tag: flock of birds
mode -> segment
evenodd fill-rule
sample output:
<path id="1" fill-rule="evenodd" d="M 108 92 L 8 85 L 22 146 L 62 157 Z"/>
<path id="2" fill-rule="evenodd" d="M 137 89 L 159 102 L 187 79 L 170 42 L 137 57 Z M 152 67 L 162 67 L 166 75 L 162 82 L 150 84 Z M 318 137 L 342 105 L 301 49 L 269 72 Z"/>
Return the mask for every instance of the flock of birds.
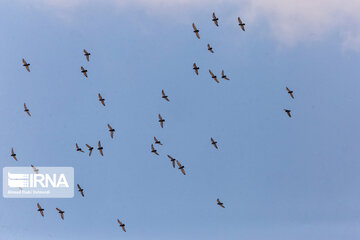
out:
<path id="1" fill-rule="evenodd" d="M 171 162 L 174 169 L 175 167 L 175 161 L 178 166 L 178 169 L 183 173 L 181 174 L 186 175 L 185 168 L 178 160 L 169 155 L 167 155 Z M 163 145 L 160 140 L 154 137 L 154 142 L 151 146 L 151 152 L 158 156 L 159 154 L 153 145 L 155 144 L 159 145 Z M 158 113 L 158 121 L 160 124 L 161 128 L 164 128 L 165 119 Z M 108 126 L 111 138 L 114 138 L 115 129 L 108 123 Z M 195 34 L 198 39 L 200 39 L 199 28 L 198 30 L 193 22 L 192 26 Z M 23 65 L 29 73 L 30 71 L 30 64 L 24 59 L 22 59 Z M 219 20 L 213 12 L 212 16 L 212 20 L 218 28 L 219 25 Z M 238 16 L 238 24 L 244 32 L 245 30 L 245 24 Z M 125 224 L 117 218 L 117 222 L 124 232 L 126 233 Z M 98 150 L 101 156 L 103 156 L 103 148 L 100 141 L 98 141 Z M 82 197 L 85 197 L 84 193 L 84 189 L 77 183 L 78 190 Z M 98 96 L 100 103 L 105 107 L 105 100 L 99 92 Z M 199 73 L 199 68 L 195 62 L 193 65 L 193 69 L 196 75 L 200 74 Z M 90 53 L 84 49 L 83 51 L 87 61 L 89 62 L 91 53 Z M 169 98 L 166 94 L 164 90 L 162 90 L 162 97 L 165 101 L 170 102 Z M 44 210 L 38 202 L 37 204 L 38 210 L 44 218 Z M 88 77 L 87 70 L 81 65 L 81 72 L 86 78 Z M 209 69 L 212 80 L 213 78 L 218 84 L 219 82 L 216 75 Z M 210 141 L 213 146 L 218 149 L 217 141 L 216 141 L 211 137 Z M 61 219 L 64 219 L 64 211 L 58 208 L 56 209 L 60 215 Z M 11 150 L 11 157 L 18 161 L 16 154 L 13 148 Z M 77 152 L 84 152 L 80 146 L 76 142 L 75 146 Z M 89 151 L 89 155 L 90 157 L 94 148 L 87 144 L 85 144 Z M 230 80 L 225 74 L 224 70 L 222 69 L 221 78 L 226 80 Z M 217 205 L 223 208 L 225 208 L 224 204 L 217 197 Z M 24 111 L 31 117 L 30 111 L 24 102 Z M 293 91 L 286 87 L 288 94 L 294 99 Z M 290 118 L 291 118 L 291 110 L 287 109 L 283 109 Z M 214 51 L 210 44 L 207 44 L 208 49 L 212 54 Z M 39 170 L 35 166 L 31 165 L 35 173 L 38 174 Z"/>

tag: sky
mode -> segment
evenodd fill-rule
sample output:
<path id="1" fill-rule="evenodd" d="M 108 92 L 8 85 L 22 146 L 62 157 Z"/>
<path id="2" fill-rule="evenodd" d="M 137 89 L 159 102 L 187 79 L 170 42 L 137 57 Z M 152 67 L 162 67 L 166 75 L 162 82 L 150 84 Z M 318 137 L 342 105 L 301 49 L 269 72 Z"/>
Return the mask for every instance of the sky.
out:
<path id="1" fill-rule="evenodd" d="M 359 1 L 321 0 L 312 1 L 258 0 L 200 0 L 195 2 L 188 0 L 138 0 L 134 1 L 46 0 L 0 2 L 0 48 L 1 110 L 0 127 L 0 167 L 28 166 L 47 167 L 74 167 L 75 183 L 84 188 L 85 199 L 77 191 L 72 199 L 0 199 L 0 239 L 55 239 L 210 239 L 248 240 L 275 239 L 303 240 L 358 239 L 360 235 L 359 149 L 357 143 L 360 136 L 357 107 L 359 102 L 360 6 Z M 104 148 L 104 158 L 95 151 L 92 156 L 75 151 L 75 143 L 86 149 L 85 143 L 95 146 L 100 139 Z M 185 166 L 186 176 L 172 167 L 167 154 L 176 158 Z M 218 84 L 210 77 L 209 68 L 219 77 L 223 68 L 231 81 L 220 80 Z M 165 145 L 156 147 L 160 157 L 150 152 L 154 135 Z M 156 117 L 159 113 L 166 119 L 165 128 L 161 128 Z M 246 33 L 236 24 L 239 15 L 246 24 Z M 199 29 L 201 38 L 197 40 L 191 25 L 193 21 Z M 219 20 L 219 28 L 210 20 L 214 10 Z M 36 210 L 38 201 L 45 210 L 44 219 Z M 116 130 L 114 139 L 109 138 L 108 123 Z M 30 74 L 22 65 L 22 57 L 30 63 Z M 106 99 L 106 108 L 98 102 L 98 92 Z M 83 48 L 91 52 L 90 63 L 83 56 Z M 18 163 L 9 156 L 12 146 L 17 154 Z M 65 220 L 60 220 L 56 207 L 65 211 Z M 126 233 L 117 225 L 118 218 L 126 224 Z M 191 67 L 195 61 L 200 68 L 198 77 Z M 80 66 L 88 69 L 88 79 L 81 74 Z M 31 118 L 24 113 L 24 101 L 32 114 Z M 161 98 L 162 88 L 169 97 L 170 103 Z M 226 207 L 222 209 L 215 203 L 219 197 Z M 211 136 L 218 142 L 218 150 L 211 145 Z M 286 87 L 294 91 L 295 100 L 287 94 Z M 284 108 L 292 109 L 292 119 L 285 114 Z M 206 48 L 209 42 L 216 53 L 211 54 Z"/>

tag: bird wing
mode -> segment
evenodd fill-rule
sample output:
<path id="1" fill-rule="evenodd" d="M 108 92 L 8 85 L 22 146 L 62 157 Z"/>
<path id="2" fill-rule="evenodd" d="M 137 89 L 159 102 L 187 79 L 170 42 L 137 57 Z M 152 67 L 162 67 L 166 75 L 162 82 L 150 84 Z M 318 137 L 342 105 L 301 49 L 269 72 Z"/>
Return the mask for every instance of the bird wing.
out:
<path id="1" fill-rule="evenodd" d="M 78 189 L 81 190 L 81 188 L 79 184 L 77 184 Z"/>
<path id="2" fill-rule="evenodd" d="M 243 24 L 239 16 L 238 19 L 239 24 Z"/>
<path id="3" fill-rule="evenodd" d="M 61 211 L 60 215 L 61 213 L 61 218 L 64 219 L 64 215 Z"/>
<path id="4" fill-rule="evenodd" d="M 102 149 L 99 149 L 100 154 L 103 156 L 103 152 Z"/>
<path id="5" fill-rule="evenodd" d="M 217 202 L 220 204 L 221 204 L 220 200 L 218 199 L 220 198 L 217 198 Z"/>
<path id="6" fill-rule="evenodd" d="M 103 106 L 105 106 L 105 103 L 103 99 L 100 100 Z"/>
<path id="7" fill-rule="evenodd" d="M 76 149 L 79 150 L 79 147 L 77 143 L 76 144 Z"/>
<path id="8" fill-rule="evenodd" d="M 14 151 L 12 147 L 11 152 L 13 155 L 14 153 Z"/>
<path id="9" fill-rule="evenodd" d="M 162 92 L 162 96 L 165 97 L 165 93 L 163 89 Z"/>
<path id="10" fill-rule="evenodd" d="M 152 151 L 155 151 L 153 144 L 151 144 L 151 147 Z"/>
<path id="11" fill-rule="evenodd" d="M 44 216 L 43 209 L 42 211 L 41 209 L 40 213 L 42 216 L 43 218 Z"/>
<path id="12" fill-rule="evenodd" d="M 101 148 L 101 143 L 102 142 L 98 141 L 98 147 Z"/>
<path id="13" fill-rule="evenodd" d="M 119 224 L 119 225 L 123 225 L 123 224 L 118 218 L 117 220 Z"/>
<path id="14" fill-rule="evenodd" d="M 158 142 L 157 138 L 155 137 L 154 136 L 154 141 L 157 142 Z"/>
<path id="15" fill-rule="evenodd" d="M 214 143 L 214 141 L 212 137 L 211 136 L 211 141 L 213 145 Z"/>
<path id="16" fill-rule="evenodd" d="M 24 109 L 27 110 L 27 107 L 25 102 L 24 105 Z"/>
<path id="17" fill-rule="evenodd" d="M 112 139 L 114 135 L 114 132 L 112 131 L 110 133 Z"/>
<path id="18" fill-rule="evenodd" d="M 172 160 L 174 160 L 174 158 L 169 155 L 167 155 L 169 159 L 170 158 Z"/>
<path id="19" fill-rule="evenodd" d="M 27 113 L 31 118 L 31 115 L 29 111 L 27 111 Z"/>
<path id="20" fill-rule="evenodd" d="M 218 148 L 218 147 L 216 143 L 214 143 L 214 146 L 217 150 Z"/>
<path id="21" fill-rule="evenodd" d="M 92 147 L 90 145 L 86 144 L 85 144 L 90 150 Z"/>
<path id="22" fill-rule="evenodd" d="M 22 61 L 24 65 L 27 65 L 27 63 L 23 57 Z"/>
<path id="23" fill-rule="evenodd" d="M 58 208 L 55 208 L 60 212 L 61 212 L 63 211 Z"/>
<path id="24" fill-rule="evenodd" d="M 41 207 L 39 203 L 37 203 L 38 210 L 39 209 L 41 209 Z"/>
<path id="25" fill-rule="evenodd" d="M 197 29 L 194 23 L 192 24 L 194 31 L 197 31 Z"/>
<path id="26" fill-rule="evenodd" d="M 101 94 L 99 92 L 98 94 L 99 100 L 103 99 L 102 98 Z"/>
<path id="27" fill-rule="evenodd" d="M 159 114 L 158 116 L 159 120 L 163 120 L 161 115 Z"/>
<path id="28" fill-rule="evenodd" d="M 291 92 L 289 92 L 290 96 L 294 99 L 293 93 Z"/>
<path id="29" fill-rule="evenodd" d="M 83 197 L 84 197 L 84 194 L 82 189 L 81 192 L 80 192 Z"/>
<path id="30" fill-rule="evenodd" d="M 30 69 L 28 65 L 25 66 L 28 72 L 30 72 Z"/>
<path id="31" fill-rule="evenodd" d="M 124 232 L 126 232 L 125 226 L 121 226 Z"/>
<path id="32" fill-rule="evenodd" d="M 83 72 L 84 76 L 87 77 L 88 77 L 87 73 L 85 72 Z"/>
<path id="33" fill-rule="evenodd" d="M 110 124 L 107 124 L 107 125 L 109 129 L 109 130 L 113 130 Z"/>
<path id="34" fill-rule="evenodd" d="M 209 69 L 209 73 L 210 73 L 213 78 L 214 76 L 213 72 Z"/>
<path id="35" fill-rule="evenodd" d="M 217 78 L 216 76 L 214 79 L 218 84 L 219 82 Z"/>
<path id="36" fill-rule="evenodd" d="M 288 115 L 291 119 L 291 113 L 289 112 L 287 112 Z"/>
<path id="37" fill-rule="evenodd" d="M 180 167 L 182 167 L 181 163 L 177 160 L 176 161 L 177 165 Z"/>
<path id="38" fill-rule="evenodd" d="M 200 39 L 199 32 L 196 32 L 196 35 L 198 39 Z"/>
<path id="39" fill-rule="evenodd" d="M 88 53 L 85 49 L 83 50 L 85 54 L 89 54 Z"/>
<path id="40" fill-rule="evenodd" d="M 182 171 L 183 175 L 186 175 L 186 173 L 183 167 L 181 170 L 181 173 Z"/>
<path id="41" fill-rule="evenodd" d="M 163 128 L 163 122 L 160 122 L 161 127 Z"/>

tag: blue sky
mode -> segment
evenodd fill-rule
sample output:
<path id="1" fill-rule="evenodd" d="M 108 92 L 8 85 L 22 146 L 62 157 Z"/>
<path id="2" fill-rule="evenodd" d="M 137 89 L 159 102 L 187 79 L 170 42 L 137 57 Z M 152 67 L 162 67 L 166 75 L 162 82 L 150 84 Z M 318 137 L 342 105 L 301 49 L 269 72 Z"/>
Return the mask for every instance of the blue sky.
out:
<path id="1" fill-rule="evenodd" d="M 357 142 L 359 135 L 357 106 L 360 88 L 357 43 L 359 21 L 353 13 L 360 6 L 355 2 L 339 9 L 340 1 L 334 1 L 317 14 L 306 11 L 308 5 L 294 7 L 280 0 L 274 0 L 277 10 L 262 1 L 247 1 L 243 9 L 236 1 L 215 1 L 211 4 L 204 0 L 191 4 L 188 0 L 165 3 L 159 0 L 126 2 L 120 5 L 117 1 L 45 1 L 39 0 L 27 5 L 24 1 L 2 2 L 0 16 L 2 41 L 0 45 L 1 109 L 0 139 L 1 167 L 16 166 L 70 166 L 75 168 L 75 182 L 84 187 L 85 199 L 76 193 L 74 199 L 0 199 L 0 239 L 228 239 L 358 239 L 360 215 L 358 183 L 360 179 Z M 96 152 L 90 157 L 75 151 L 75 142 L 85 149 L 85 143 L 95 146 L 99 139 L 104 146 L 104 158 Z M 231 80 L 218 84 L 210 78 L 209 68 L 219 76 L 223 68 Z M 167 153 L 176 158 L 185 166 L 187 176 L 172 168 Z M 160 156 L 153 155 L 150 150 L 154 135 L 164 143 L 157 147 Z M 332 29 L 327 19 L 338 8 L 336 25 L 343 29 Z M 235 20 L 239 14 L 247 24 L 245 33 L 241 31 Z M 221 20 L 219 29 L 210 21 L 213 10 Z M 305 23 L 315 22 L 305 30 L 296 25 L 303 16 Z M 194 21 L 200 30 L 200 41 L 195 37 L 191 25 Z M 161 129 L 156 117 L 160 113 L 166 119 L 165 128 Z M 108 122 L 116 129 L 115 138 L 111 140 L 107 127 Z M 46 209 L 44 219 L 36 210 L 37 201 Z M 27 72 L 21 64 L 22 57 L 30 63 L 31 73 Z M 117 217 L 126 224 L 127 232 L 123 233 L 116 221 Z M 65 210 L 65 221 L 60 220 L 55 207 Z M 10 156 L 11 146 L 15 149 L 19 161 L 15 162 Z M 197 77 L 191 68 L 195 61 L 201 69 Z M 160 98 L 162 88 L 171 99 L 169 103 Z M 98 92 L 106 99 L 106 108 L 100 104 L 97 97 Z M 92 53 L 88 64 L 82 52 L 84 48 Z M 22 109 L 25 101 L 32 114 L 30 119 Z M 88 80 L 80 73 L 81 65 L 88 69 Z M 295 99 L 291 99 L 285 89 L 286 85 L 294 91 Z M 214 149 L 210 142 L 211 137 L 218 141 L 219 150 Z M 283 108 L 291 108 L 293 118 L 287 118 Z M 227 208 L 223 209 L 216 205 L 216 198 L 220 198 Z M 207 52 L 207 42 L 213 46 L 215 54 Z M 313 3 L 320 7 L 323 0 Z M 287 22 L 286 9 L 291 13 Z"/>

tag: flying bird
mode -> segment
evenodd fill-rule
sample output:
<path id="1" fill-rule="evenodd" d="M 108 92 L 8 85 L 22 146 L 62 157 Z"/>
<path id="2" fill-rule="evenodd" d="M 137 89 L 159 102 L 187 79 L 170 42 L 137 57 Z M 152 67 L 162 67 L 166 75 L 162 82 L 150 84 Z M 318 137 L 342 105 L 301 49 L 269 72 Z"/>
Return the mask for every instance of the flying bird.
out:
<path id="1" fill-rule="evenodd" d="M 84 196 L 83 190 L 85 190 L 81 188 L 79 184 L 77 184 L 78 190 L 81 194 L 82 196 L 83 198 Z"/>
<path id="2" fill-rule="evenodd" d="M 33 165 L 31 165 L 31 166 L 36 174 L 39 174 L 39 169 L 38 169 Z"/>
<path id="3" fill-rule="evenodd" d="M 164 90 L 162 90 L 162 98 L 169 102 L 168 96 L 165 94 Z"/>
<path id="4" fill-rule="evenodd" d="M 210 73 L 213 79 L 218 83 L 219 83 L 219 82 L 216 75 L 215 76 L 211 70 L 209 70 Z"/>
<path id="5" fill-rule="evenodd" d="M 223 79 L 230 80 L 225 74 L 223 69 L 222 71 L 222 76 L 221 76 Z"/>
<path id="6" fill-rule="evenodd" d="M 103 99 L 100 93 L 98 93 L 99 101 L 103 104 L 101 105 L 105 106 L 105 99 Z"/>
<path id="7" fill-rule="evenodd" d="M 215 148 L 218 149 L 217 142 L 213 140 L 215 139 L 211 138 L 211 144 L 214 145 Z"/>
<path id="8" fill-rule="evenodd" d="M 157 155 L 159 155 L 157 152 L 157 151 L 154 147 L 152 143 L 151 145 L 151 152 Z"/>
<path id="9" fill-rule="evenodd" d="M 84 49 L 83 51 L 85 56 L 86 56 L 87 61 L 89 62 L 89 57 L 91 54 Z"/>
<path id="10" fill-rule="evenodd" d="M 111 137 L 112 138 L 113 138 L 115 130 L 116 129 L 113 129 L 110 125 L 109 123 L 108 125 L 109 130 Z"/>
<path id="11" fill-rule="evenodd" d="M 18 161 L 16 157 L 16 153 L 15 155 L 14 151 L 12 147 L 11 152 L 11 157 L 12 157 L 17 161 Z"/>
<path id="12" fill-rule="evenodd" d="M 57 210 L 60 214 L 62 219 L 64 220 L 64 213 L 66 213 L 58 208 L 56 208 Z"/>
<path id="13" fill-rule="evenodd" d="M 293 92 L 294 91 L 290 90 L 287 86 L 286 89 L 287 90 L 289 95 L 294 99 Z"/>
<path id="14" fill-rule="evenodd" d="M 193 65 L 193 68 L 197 76 L 199 73 L 198 72 L 199 68 L 196 64 L 195 62 Z"/>
<path id="15" fill-rule="evenodd" d="M 175 160 L 177 160 L 169 155 L 168 156 L 167 154 L 168 158 L 170 158 L 170 159 L 172 163 L 174 169 L 175 167 Z"/>
<path id="16" fill-rule="evenodd" d="M 194 23 L 192 24 L 194 31 L 194 32 L 196 35 L 198 39 L 200 39 L 199 32 L 199 31 L 196 27 Z"/>
<path id="17" fill-rule="evenodd" d="M 165 121 L 160 114 L 158 115 L 160 124 L 163 129 L 163 124 Z"/>
<path id="18" fill-rule="evenodd" d="M 244 32 L 245 30 L 245 22 L 244 24 L 240 18 L 239 16 L 238 18 L 239 26 L 241 27 Z"/>
<path id="19" fill-rule="evenodd" d="M 221 203 L 218 197 L 217 200 L 217 205 L 218 205 L 223 208 L 225 208 L 225 207 L 222 202 Z"/>
<path id="20" fill-rule="evenodd" d="M 160 142 L 162 141 L 159 141 L 155 136 L 154 138 L 155 144 L 164 145 Z"/>
<path id="21" fill-rule="evenodd" d="M 123 231 L 126 232 L 125 225 L 126 224 L 123 224 L 118 218 L 117 220 L 119 224 L 121 228 L 122 226 Z"/>
<path id="22" fill-rule="evenodd" d="M 24 67 L 25 65 L 25 69 L 26 68 L 29 73 L 30 71 L 30 67 L 29 69 L 30 63 L 27 63 L 24 58 L 22 59 L 23 65 Z"/>
<path id="23" fill-rule="evenodd" d="M 103 156 L 103 146 L 102 148 L 101 143 L 99 140 L 98 145 L 98 149 L 101 155 Z"/>
<path id="24" fill-rule="evenodd" d="M 92 152 L 93 149 L 95 149 L 91 146 L 87 144 L 85 144 L 88 148 L 89 152 L 89 156 L 91 156 Z"/>
<path id="25" fill-rule="evenodd" d="M 209 45 L 211 44 L 207 44 L 208 50 L 212 53 L 214 53 L 213 48 Z"/>
<path id="26" fill-rule="evenodd" d="M 41 204 L 37 203 L 38 210 L 36 211 L 39 211 L 42 216 L 44 217 L 44 209 L 39 205 Z"/>
<path id="27" fill-rule="evenodd" d="M 183 174 L 184 175 L 186 175 L 184 168 L 184 166 L 182 166 L 180 162 L 177 160 L 176 161 L 178 166 L 179 166 L 178 170 L 179 168 Z"/>
<path id="28" fill-rule="evenodd" d="M 85 69 L 83 69 L 85 68 L 81 66 L 81 71 L 87 79 L 88 76 L 87 75 L 87 70 Z"/>
<path id="29" fill-rule="evenodd" d="M 220 26 L 218 24 L 218 20 L 219 20 L 216 16 L 214 11 L 213 13 L 212 17 L 213 15 L 212 21 L 214 21 L 215 25 L 218 26 Z"/>
<path id="30" fill-rule="evenodd" d="M 76 151 L 83 152 L 84 152 L 78 145 L 76 142 Z"/>
<path id="31" fill-rule="evenodd" d="M 284 110 L 291 119 L 291 112 L 290 114 L 291 110 L 285 109 Z"/>
<path id="32" fill-rule="evenodd" d="M 30 111 L 29 110 L 26 105 L 26 103 L 24 103 L 24 111 L 31 117 Z"/>

